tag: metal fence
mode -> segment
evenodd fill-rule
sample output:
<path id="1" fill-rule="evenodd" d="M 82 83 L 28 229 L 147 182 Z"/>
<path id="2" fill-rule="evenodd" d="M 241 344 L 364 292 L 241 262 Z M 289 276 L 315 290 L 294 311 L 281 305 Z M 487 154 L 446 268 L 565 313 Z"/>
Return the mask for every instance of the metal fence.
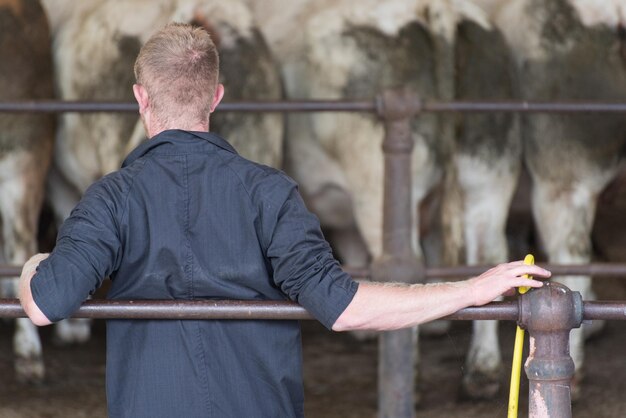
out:
<path id="1" fill-rule="evenodd" d="M 488 266 L 465 266 L 450 268 L 423 268 L 411 250 L 411 176 L 410 156 L 413 146 L 410 128 L 410 121 L 421 112 L 607 112 L 626 112 L 626 103 L 440 102 L 424 102 L 416 95 L 404 90 L 386 91 L 374 100 L 352 101 L 314 101 L 225 103 L 220 105 L 220 111 L 252 112 L 375 112 L 386 126 L 383 148 L 385 162 L 383 224 L 383 255 L 373 263 L 370 269 L 349 271 L 356 277 L 368 277 L 377 281 L 422 282 L 426 277 L 455 278 L 481 274 Z M 537 416 L 539 409 L 548 405 L 548 416 L 571 417 L 569 386 L 574 370 L 568 347 L 568 332 L 588 319 L 626 320 L 626 302 L 582 302 L 579 294 L 555 283 L 521 296 L 516 302 L 495 302 L 483 307 L 466 308 L 448 317 L 457 320 L 499 319 L 516 321 L 528 330 L 536 348 L 526 367 L 531 392 L 542 396 L 530 396 L 530 416 Z M 85 302 L 76 313 L 75 317 L 104 318 L 235 319 L 278 319 L 304 320 L 312 318 L 304 309 L 290 302 L 208 301 L 109 301 L 94 300 Z M 379 417 L 414 417 L 413 368 L 406 366 L 415 362 L 414 329 L 381 333 L 379 365 Z M 101 103 L 46 101 L 0 102 L 0 112 L 137 112 L 137 105 L 129 103 Z M 555 274 L 577 274 L 598 277 L 626 276 L 626 264 L 592 264 L 584 266 L 565 266 L 543 265 Z M 16 299 L 0 300 L 0 317 L 23 317 L 24 313 Z M 0 276 L 14 276 L 19 274 L 19 268 L 0 265 Z M 547 404 L 537 404 L 538 398 Z"/>

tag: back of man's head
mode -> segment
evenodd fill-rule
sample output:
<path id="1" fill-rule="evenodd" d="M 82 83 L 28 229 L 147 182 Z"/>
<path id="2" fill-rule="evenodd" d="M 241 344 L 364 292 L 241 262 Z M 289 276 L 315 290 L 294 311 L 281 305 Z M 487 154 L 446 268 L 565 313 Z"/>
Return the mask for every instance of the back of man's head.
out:
<path id="1" fill-rule="evenodd" d="M 134 71 L 137 82 L 147 90 L 152 112 L 162 125 L 171 126 L 179 124 L 181 128 L 187 125 L 208 121 L 212 101 L 217 87 L 219 74 L 219 59 L 217 50 L 209 35 L 204 29 L 185 24 L 171 23 L 153 35 L 142 48 L 135 63 Z"/>

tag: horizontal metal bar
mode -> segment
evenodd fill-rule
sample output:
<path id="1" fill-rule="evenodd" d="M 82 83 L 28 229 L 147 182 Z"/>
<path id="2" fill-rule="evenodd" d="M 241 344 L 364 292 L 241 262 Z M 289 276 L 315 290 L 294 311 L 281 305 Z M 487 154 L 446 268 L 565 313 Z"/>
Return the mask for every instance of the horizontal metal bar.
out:
<path id="1" fill-rule="evenodd" d="M 138 300 L 134 301 L 116 300 L 87 300 L 72 317 L 77 318 L 110 319 L 197 319 L 213 320 L 217 319 L 242 320 L 309 320 L 314 319 L 306 310 L 297 304 L 289 301 L 245 301 L 223 300 Z M 519 305 L 517 301 L 506 301 L 504 302 L 494 302 L 483 306 L 466 308 L 443 318 L 453 320 L 518 320 Z M 626 320 L 626 302 L 586 301 L 584 305 L 584 319 L 589 320 L 597 319 Z M 26 317 L 18 299 L 0 299 L 0 318 L 17 318 Z"/>
<path id="2" fill-rule="evenodd" d="M 530 102 L 526 101 L 518 102 L 505 101 L 499 102 L 494 102 L 455 101 L 451 102 L 424 102 L 420 111 L 427 112 L 506 112 L 529 113 L 552 113 L 591 112 L 595 113 L 602 112 L 626 112 L 626 103 L 575 102 Z"/>
<path id="3" fill-rule="evenodd" d="M 124 319 L 255 319 L 307 320 L 312 318 L 306 310 L 293 302 L 285 301 L 242 301 L 220 300 L 139 300 L 133 301 L 111 300 L 87 300 L 72 317 L 79 318 Z M 17 299 L 0 299 L 0 317 L 11 318 L 17 318 L 26 316 Z"/>
<path id="4" fill-rule="evenodd" d="M 585 301 L 583 304 L 583 316 L 585 320 L 597 320 L 601 319 L 610 320 L 626 320 L 626 303 L 622 301 Z"/>
<path id="5" fill-rule="evenodd" d="M 71 101 L 49 100 L 41 100 L 39 101 L 28 101 L 0 102 L 0 112 L 15 113 L 52 113 L 75 112 L 131 112 L 138 113 L 138 107 L 137 103 L 125 102 L 89 102 Z"/>
<path id="6" fill-rule="evenodd" d="M 226 112 L 353 112 L 373 112 L 377 109 L 374 100 L 349 101 L 304 100 L 297 101 L 269 101 L 220 103 L 218 110 Z M 131 112 L 138 113 L 138 105 L 133 102 L 95 102 L 48 100 L 30 101 L 0 102 L 0 112 L 25 113 L 37 112 L 42 113 L 81 112 Z"/>
<path id="7" fill-rule="evenodd" d="M 141 300 L 133 301 L 111 300 L 87 300 L 72 317 L 79 318 L 122 319 L 229 319 L 300 320 L 309 320 L 314 318 L 303 308 L 293 302 L 285 301 L 252 301 L 206 300 L 187 301 L 179 300 Z M 517 320 L 518 304 L 514 302 L 496 302 L 480 307 L 467 308 L 447 317 L 456 320 L 477 320 L 486 319 Z M 18 318 L 26 316 L 17 299 L 0 299 L 0 318 Z"/>
<path id="8" fill-rule="evenodd" d="M 506 112 L 529 113 L 578 113 L 583 112 L 604 113 L 626 112 L 626 103 L 574 102 L 530 102 L 526 101 L 516 102 L 509 101 L 491 102 L 457 101 L 445 102 L 421 102 L 418 106 L 421 112 Z M 343 100 L 308 100 L 239 102 L 221 103 L 217 110 L 227 112 L 375 112 L 377 108 L 376 99 L 351 101 Z M 138 112 L 137 104 L 132 102 L 97 102 L 77 101 L 41 100 L 39 101 L 24 101 L 0 102 L 0 112 L 24 113 L 99 112 Z"/>
<path id="9" fill-rule="evenodd" d="M 7 264 L 3 265 L 0 265 L 0 279 L 5 278 L 13 278 L 21 275 L 22 267 L 23 266 L 5 265 Z"/>
<path id="10" fill-rule="evenodd" d="M 376 111 L 376 105 L 374 100 L 348 101 L 312 100 L 296 100 L 294 101 L 270 102 L 237 102 L 223 103 L 219 105 L 218 110 L 228 112 L 372 112 Z"/>
<path id="11" fill-rule="evenodd" d="M 459 320 L 504 320 L 517 321 L 519 316 L 519 306 L 517 301 L 507 301 L 503 302 L 493 302 L 483 306 L 463 308 L 455 313 L 445 317 L 442 319 Z"/>

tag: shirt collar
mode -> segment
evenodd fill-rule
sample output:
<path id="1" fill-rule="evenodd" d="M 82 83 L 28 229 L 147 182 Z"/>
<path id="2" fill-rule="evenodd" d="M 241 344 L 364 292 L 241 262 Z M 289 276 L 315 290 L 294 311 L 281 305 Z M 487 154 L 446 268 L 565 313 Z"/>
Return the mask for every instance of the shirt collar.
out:
<path id="1" fill-rule="evenodd" d="M 237 154 L 233 146 L 217 134 L 211 132 L 189 131 L 175 129 L 170 130 L 166 130 L 143 142 L 134 149 L 126 158 L 122 164 L 122 167 L 129 165 L 139 158 L 145 155 L 156 148 L 166 144 L 177 145 L 183 145 L 188 144 L 195 139 L 198 138 L 214 145 L 227 151 Z"/>

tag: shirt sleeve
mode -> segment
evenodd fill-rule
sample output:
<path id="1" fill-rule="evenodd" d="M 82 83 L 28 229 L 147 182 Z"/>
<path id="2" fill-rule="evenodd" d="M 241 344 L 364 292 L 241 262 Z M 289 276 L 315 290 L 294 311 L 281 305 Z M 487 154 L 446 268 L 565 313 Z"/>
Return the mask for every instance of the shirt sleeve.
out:
<path id="1" fill-rule="evenodd" d="M 354 297 L 358 286 L 357 282 L 341 269 L 321 231 L 318 219 L 307 209 L 296 187 L 293 186 L 287 198 L 276 215 L 274 228 L 267 249 L 267 254 L 273 269 L 274 281 L 289 298 L 302 306 L 329 330 Z"/>
<path id="2" fill-rule="evenodd" d="M 101 284 L 104 278 L 110 275 L 116 268 L 121 252 L 121 243 L 115 218 L 118 211 L 109 189 L 101 184 L 97 184 L 91 187 L 60 228 L 55 247 L 50 256 L 41 262 L 31 281 L 31 290 L 35 302 L 48 319 L 54 322 L 69 317 Z"/>

